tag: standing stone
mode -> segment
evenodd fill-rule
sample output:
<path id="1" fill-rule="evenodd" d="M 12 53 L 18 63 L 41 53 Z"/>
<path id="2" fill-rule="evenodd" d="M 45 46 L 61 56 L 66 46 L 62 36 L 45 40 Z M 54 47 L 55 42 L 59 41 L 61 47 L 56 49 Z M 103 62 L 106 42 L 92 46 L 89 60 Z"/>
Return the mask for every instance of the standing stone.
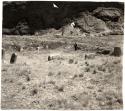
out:
<path id="1" fill-rule="evenodd" d="M 75 42 L 74 47 L 75 51 L 78 50 L 78 47 L 76 43 Z"/>
<path id="2" fill-rule="evenodd" d="M 48 55 L 48 61 L 52 60 L 51 59 L 50 55 L 49 57 Z"/>
<path id="3" fill-rule="evenodd" d="M 14 52 L 11 56 L 10 63 L 13 64 L 16 62 L 17 56 Z"/>
<path id="4" fill-rule="evenodd" d="M 6 58 L 5 57 L 5 51 L 6 50 L 2 49 L 2 59 Z"/>
<path id="5" fill-rule="evenodd" d="M 2 63 L 4 63 L 5 55 L 5 51 L 6 50 L 2 49 Z"/>
<path id="6" fill-rule="evenodd" d="M 122 55 L 122 52 L 120 47 L 114 47 L 114 50 L 112 54 L 113 56 L 117 56 L 117 57 Z"/>

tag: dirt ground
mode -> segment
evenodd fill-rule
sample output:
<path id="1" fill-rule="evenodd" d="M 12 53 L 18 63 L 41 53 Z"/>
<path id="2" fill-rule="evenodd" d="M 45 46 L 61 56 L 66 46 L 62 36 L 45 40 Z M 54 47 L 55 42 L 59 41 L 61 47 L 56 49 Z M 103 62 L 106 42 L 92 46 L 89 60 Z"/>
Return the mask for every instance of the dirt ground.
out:
<path id="1" fill-rule="evenodd" d="M 94 37 L 84 37 L 86 38 L 78 37 L 60 37 L 46 36 L 48 37 L 40 36 L 30 36 L 32 37 L 24 36 L 19 37 L 17 36 L 4 36 L 2 42 L 3 47 L 6 50 L 5 55 L 5 59 L 2 65 L 2 77 L 1 81 L 2 93 L 1 95 L 2 99 L 1 103 L 2 109 L 49 109 L 47 110 L 56 109 L 56 110 L 63 109 L 75 109 L 79 110 L 90 109 L 123 109 L 122 94 L 122 57 L 117 57 L 106 55 L 96 54 L 96 51 L 98 48 L 111 49 L 116 46 L 122 47 L 123 43 L 123 35 L 110 35 L 112 36 Z M 9 64 L 12 52 L 16 52 L 17 56 L 17 60 L 15 64 Z M 79 47 L 82 49 L 75 52 L 72 46 L 73 42 L 77 42 Z M 13 44 L 19 45 L 25 49 L 19 52 L 13 48 Z M 48 61 L 48 56 L 50 56 L 52 60 Z M 39 52 L 37 49 L 38 45 L 40 48 Z M 85 55 L 89 56 L 85 60 Z"/>

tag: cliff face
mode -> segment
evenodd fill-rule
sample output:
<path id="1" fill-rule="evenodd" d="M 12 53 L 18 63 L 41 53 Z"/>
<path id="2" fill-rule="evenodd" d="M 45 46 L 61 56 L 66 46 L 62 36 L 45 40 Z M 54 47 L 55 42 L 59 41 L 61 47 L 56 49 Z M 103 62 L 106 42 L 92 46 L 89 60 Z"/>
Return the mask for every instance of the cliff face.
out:
<path id="1" fill-rule="evenodd" d="M 75 27 L 73 32 L 77 35 L 85 33 L 95 33 L 112 30 L 114 33 L 116 30 L 122 33 L 124 12 L 124 4 L 122 3 L 114 2 L 40 2 L 36 1 L 38 2 L 3 2 L 3 34 L 35 34 L 33 33 L 38 32 L 41 30 L 47 30 L 51 28 L 55 28 L 53 29 L 58 30 L 64 28 L 64 33 L 69 35 L 69 34 L 73 34 L 69 32 L 67 33 L 67 26 L 70 27 L 70 22 L 75 22 Z M 53 3 L 54 3 L 59 7 L 57 8 L 53 7 Z M 72 28 L 68 28 L 70 32 Z M 116 29 L 113 28 L 115 25 Z"/>

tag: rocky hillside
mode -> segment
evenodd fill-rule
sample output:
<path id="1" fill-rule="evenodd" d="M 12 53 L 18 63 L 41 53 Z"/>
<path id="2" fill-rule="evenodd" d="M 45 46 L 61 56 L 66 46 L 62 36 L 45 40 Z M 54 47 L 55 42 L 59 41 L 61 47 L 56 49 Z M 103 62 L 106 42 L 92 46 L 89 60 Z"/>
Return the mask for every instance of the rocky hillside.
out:
<path id="1" fill-rule="evenodd" d="M 3 34 L 13 35 L 33 35 L 35 34 L 40 35 L 48 33 L 62 33 L 62 31 L 64 35 L 76 35 L 95 34 L 99 33 L 106 34 L 123 34 L 124 8 L 124 3 L 118 2 L 39 2 L 41 1 L 33 2 L 21 2 L 17 1 L 19 2 L 3 2 Z M 75 22 L 75 26 L 71 28 L 71 22 Z M 57 7 L 53 7 L 53 3 L 57 5 Z"/>

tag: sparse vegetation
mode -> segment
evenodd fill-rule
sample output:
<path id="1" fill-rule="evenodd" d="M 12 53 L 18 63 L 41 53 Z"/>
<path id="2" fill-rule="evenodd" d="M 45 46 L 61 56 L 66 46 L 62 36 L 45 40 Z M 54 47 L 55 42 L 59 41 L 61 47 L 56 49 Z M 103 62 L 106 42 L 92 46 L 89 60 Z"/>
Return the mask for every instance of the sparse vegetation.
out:
<path id="1" fill-rule="evenodd" d="M 89 109 L 122 109 L 123 105 L 121 92 L 122 94 L 122 70 L 121 57 L 116 57 L 108 55 L 102 55 L 98 54 L 92 59 L 86 59 L 85 61 L 84 54 L 91 55 L 91 50 L 95 52 L 94 46 L 90 46 L 93 44 L 96 44 L 101 47 L 107 46 L 110 47 L 114 44 L 121 43 L 121 39 L 122 38 L 118 37 L 117 41 L 115 36 L 111 36 L 106 38 L 100 37 L 102 38 L 92 38 L 91 44 L 84 45 L 83 51 L 78 49 L 78 52 L 67 49 L 64 49 L 60 47 L 53 49 L 41 49 L 39 53 L 35 49 L 35 44 L 40 46 L 40 44 L 44 39 L 44 44 L 49 44 L 49 41 L 45 41 L 45 39 L 49 40 L 50 38 L 46 36 L 46 38 L 42 37 L 42 36 L 37 38 L 38 40 L 34 37 L 28 37 L 22 36 L 22 38 L 11 37 L 3 38 L 3 45 L 6 51 L 5 60 L 7 62 L 2 64 L 2 80 L 1 78 L 2 86 L 2 101 L 1 103 L 2 109 L 12 108 L 13 109 L 17 108 L 26 109 L 24 108 L 33 109 L 57 109 L 55 110 L 62 109 L 74 109 L 78 110 Z M 10 45 L 13 40 L 15 44 L 19 44 L 18 41 L 20 41 L 21 46 L 25 46 L 23 52 L 18 52 L 18 56 L 16 64 L 10 64 L 9 61 L 13 50 L 8 50 L 8 42 Z M 52 53 L 57 53 L 61 59 L 56 56 L 52 61 L 48 62 L 48 56 Z M 88 37 L 83 39 L 85 41 L 81 41 L 81 39 L 77 38 L 77 43 L 81 42 L 85 43 L 90 43 L 90 38 Z M 76 39 L 74 38 L 69 38 L 71 39 L 66 38 L 67 43 Z M 34 42 L 34 46 L 32 50 L 29 49 L 32 48 L 28 45 L 32 42 Z M 59 42 L 63 42 L 61 36 L 60 38 Z M 51 41 L 55 38 L 51 37 Z M 10 100 L 6 98 L 12 98 Z M 109 94 L 112 92 L 114 94 Z M 52 43 L 57 42 L 58 40 Z M 111 44 L 108 42 L 111 41 Z M 80 47 L 82 48 L 82 44 Z"/>
<path id="2" fill-rule="evenodd" d="M 60 70 L 57 74 L 57 75 L 61 75 L 61 74 Z"/>
<path id="3" fill-rule="evenodd" d="M 53 76 L 54 75 L 51 71 L 50 73 L 49 71 L 48 76 Z"/>
<path id="4" fill-rule="evenodd" d="M 88 66 L 89 66 L 89 64 L 86 60 L 85 65 Z"/>
<path id="5" fill-rule="evenodd" d="M 64 91 L 64 87 L 60 87 L 59 86 L 58 91 L 63 92 Z"/>
<path id="6" fill-rule="evenodd" d="M 89 66 L 88 68 L 87 66 L 85 69 L 85 72 L 89 72 L 90 70 Z"/>
<path id="7" fill-rule="evenodd" d="M 71 64 L 75 61 L 73 59 L 69 59 L 69 64 Z"/>
<path id="8" fill-rule="evenodd" d="M 29 81 L 30 81 L 30 77 L 28 76 L 26 76 L 26 80 Z"/>
<path id="9" fill-rule="evenodd" d="M 83 77 L 83 74 L 79 74 L 79 77 Z"/>
<path id="10" fill-rule="evenodd" d="M 37 89 L 33 89 L 31 93 L 33 96 L 37 94 L 38 92 L 38 90 Z"/>
<path id="11" fill-rule="evenodd" d="M 98 65 L 98 70 L 101 71 L 105 72 L 106 70 L 104 65 L 100 65 L 99 67 Z"/>
<path id="12" fill-rule="evenodd" d="M 79 76 L 75 74 L 72 79 L 74 79 Z"/>
<path id="13" fill-rule="evenodd" d="M 93 72 L 93 74 L 96 74 L 97 73 L 95 69 Z"/>
<path id="14" fill-rule="evenodd" d="M 22 86 L 22 90 L 26 89 L 26 87 L 24 86 Z"/>

